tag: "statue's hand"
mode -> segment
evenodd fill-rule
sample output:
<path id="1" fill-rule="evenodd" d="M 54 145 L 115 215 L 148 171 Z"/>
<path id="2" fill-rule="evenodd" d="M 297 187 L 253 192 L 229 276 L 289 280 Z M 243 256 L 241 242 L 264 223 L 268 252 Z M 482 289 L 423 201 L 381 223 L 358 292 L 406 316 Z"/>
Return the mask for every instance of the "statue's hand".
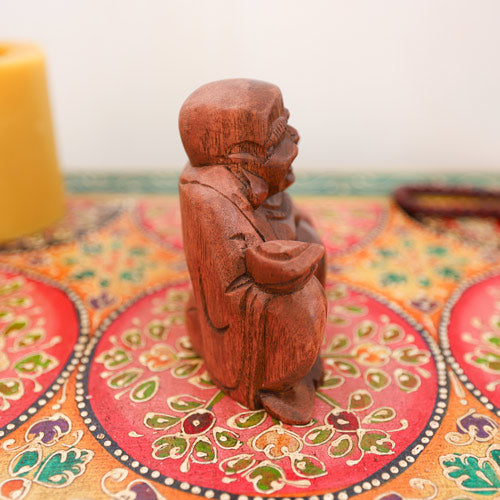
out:
<path id="1" fill-rule="evenodd" d="M 260 287 L 272 293 L 290 293 L 303 287 L 313 276 L 317 266 L 325 251 L 323 246 L 315 243 L 307 243 L 290 240 L 275 240 L 262 243 L 246 250 L 246 264 L 248 272 Z"/>

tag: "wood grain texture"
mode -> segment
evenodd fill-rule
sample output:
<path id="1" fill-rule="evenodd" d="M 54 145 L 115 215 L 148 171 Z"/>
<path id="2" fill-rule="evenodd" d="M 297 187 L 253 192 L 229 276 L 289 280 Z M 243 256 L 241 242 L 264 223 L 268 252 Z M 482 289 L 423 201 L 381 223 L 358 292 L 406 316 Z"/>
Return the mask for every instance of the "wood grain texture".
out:
<path id="1" fill-rule="evenodd" d="M 280 90 L 275 85 L 253 80 L 235 79 L 210 83 L 200 88 L 188 97 L 181 109 L 179 120 L 180 133 L 189 161 L 180 177 L 179 187 L 185 255 L 194 290 L 186 309 L 188 329 L 194 348 L 203 358 L 214 383 L 237 401 L 252 409 L 263 407 L 275 417 L 286 423 L 304 424 L 311 420 L 315 388 L 323 376 L 319 352 L 323 340 L 327 309 L 324 288 L 326 270 L 325 251 L 310 219 L 296 207 L 285 189 L 295 181 L 291 165 L 297 154 L 298 133 L 288 122 L 289 113 L 284 107 Z"/>

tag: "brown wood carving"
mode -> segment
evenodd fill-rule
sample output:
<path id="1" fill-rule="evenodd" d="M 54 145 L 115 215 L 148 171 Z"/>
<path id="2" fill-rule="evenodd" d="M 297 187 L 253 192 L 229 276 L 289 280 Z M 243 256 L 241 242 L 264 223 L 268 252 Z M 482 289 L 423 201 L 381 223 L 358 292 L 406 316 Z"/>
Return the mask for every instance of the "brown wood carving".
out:
<path id="1" fill-rule="evenodd" d="M 186 310 L 188 331 L 194 348 L 204 359 L 213 382 L 228 395 L 251 409 L 264 407 L 270 414 L 286 423 L 306 424 L 312 417 L 315 390 L 323 375 L 319 352 L 323 340 L 327 309 L 324 288 L 325 272 L 325 251 L 310 219 L 296 207 L 286 190 L 295 180 L 290 166 L 297 154 L 298 132 L 288 124 L 289 113 L 283 104 L 280 88 L 268 83 L 243 79 L 217 81 L 203 86 L 190 95 L 183 105 L 179 117 L 180 134 L 189 160 L 180 177 L 179 186 L 185 254 L 194 290 Z"/>

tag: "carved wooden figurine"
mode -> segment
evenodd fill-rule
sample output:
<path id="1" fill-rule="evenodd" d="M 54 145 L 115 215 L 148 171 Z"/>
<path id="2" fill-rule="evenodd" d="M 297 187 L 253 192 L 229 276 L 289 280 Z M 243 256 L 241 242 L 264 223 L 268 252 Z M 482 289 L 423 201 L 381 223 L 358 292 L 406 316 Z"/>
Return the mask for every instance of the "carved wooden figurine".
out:
<path id="1" fill-rule="evenodd" d="M 183 144 L 190 161 L 181 174 L 179 186 L 185 254 L 194 290 L 186 309 L 188 329 L 194 349 L 203 357 L 213 382 L 228 395 L 251 409 L 264 407 L 270 414 L 286 423 L 305 424 L 311 420 L 315 390 L 323 375 L 319 352 L 323 339 L 327 308 L 324 290 L 325 268 L 324 248 L 308 217 L 296 208 L 286 189 L 295 179 L 290 166 L 297 154 L 298 132 L 288 124 L 289 111 L 284 108 L 280 88 L 268 83 L 243 79 L 217 81 L 203 86 L 190 95 L 180 110 L 179 125 Z"/>

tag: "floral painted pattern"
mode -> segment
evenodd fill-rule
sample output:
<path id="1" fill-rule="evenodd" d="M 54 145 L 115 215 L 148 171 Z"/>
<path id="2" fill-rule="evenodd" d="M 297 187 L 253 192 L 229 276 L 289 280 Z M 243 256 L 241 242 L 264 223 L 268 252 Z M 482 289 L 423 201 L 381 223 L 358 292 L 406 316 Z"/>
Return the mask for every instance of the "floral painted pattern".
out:
<path id="1" fill-rule="evenodd" d="M 499 424 L 489 416 L 478 412 L 474 409 L 470 409 L 458 418 L 456 424 L 456 431 L 449 432 L 445 437 L 446 441 L 458 447 L 456 452 L 442 455 L 439 459 L 443 474 L 448 480 L 453 482 L 457 488 L 464 492 L 478 494 L 484 496 L 497 496 L 500 492 L 500 445 L 494 442 L 498 432 Z M 483 455 L 479 455 L 476 448 L 469 449 L 478 443 L 488 445 Z"/>
<path id="2" fill-rule="evenodd" d="M 370 200 L 369 202 L 353 199 L 339 203 L 335 200 L 324 199 L 320 205 L 310 200 L 298 199 L 298 206 L 308 213 L 314 212 L 314 223 L 328 252 L 334 254 L 349 252 L 367 245 L 380 231 L 383 227 L 388 213 L 387 202 L 380 200 Z M 177 197 L 163 198 L 151 199 L 137 204 L 135 215 L 138 225 L 154 240 L 170 248 L 183 249 L 180 210 Z"/>
<path id="3" fill-rule="evenodd" d="M 414 442 L 431 417 L 437 397 L 437 369 L 431 350 L 419 331 L 390 308 L 370 296 L 354 290 L 342 284 L 328 286 L 329 309 L 327 335 L 322 352 L 327 375 L 317 395 L 313 422 L 306 426 L 288 426 L 272 418 L 263 410 L 247 411 L 215 388 L 201 361 L 192 350 L 187 336 L 182 313 L 189 288 L 185 285 L 170 286 L 139 299 L 121 313 L 103 332 L 89 366 L 88 392 L 91 396 L 85 410 L 95 415 L 93 422 L 103 425 L 108 436 L 119 448 L 149 469 L 158 471 L 164 477 L 205 487 L 218 483 L 221 489 L 249 494 L 298 493 L 309 487 L 322 488 L 336 484 L 341 488 L 346 479 L 360 481 L 377 471 L 381 464 L 388 463 Z M 105 416 L 111 409 L 120 416 L 111 428 L 105 425 Z M 332 476 L 329 472 L 332 468 L 343 473 Z"/>
<path id="4" fill-rule="evenodd" d="M 129 481 L 123 489 L 117 489 L 115 484 L 125 481 L 129 475 L 129 470 L 122 468 L 115 468 L 104 474 L 101 480 L 100 484 L 102 492 L 108 498 L 112 500 L 166 500 L 165 498 L 151 482 L 140 479 L 136 479 Z"/>
<path id="5" fill-rule="evenodd" d="M 485 260 L 496 262 L 498 259 L 498 252 L 500 249 L 500 222 L 495 218 L 465 217 L 448 218 L 433 216 L 435 217 L 427 216 L 421 218 L 420 222 L 437 232 L 447 235 L 467 244 L 476 246 L 481 249 L 481 254 Z"/>
<path id="6" fill-rule="evenodd" d="M 333 272 L 344 279 L 379 290 L 408 309 L 436 336 L 435 323 L 451 293 L 455 290 L 469 273 L 482 271 L 485 267 L 484 261 L 480 258 L 476 249 L 462 246 L 455 241 L 431 232 L 425 232 L 416 222 L 411 222 L 399 212 L 393 212 L 389 218 L 386 229 L 376 240 L 376 244 L 369 245 L 356 254 L 356 258 L 342 255 L 335 259 Z"/>
<path id="7" fill-rule="evenodd" d="M 500 402 L 500 275 L 494 275 L 488 278 L 483 279 L 469 287 L 452 301 L 453 306 L 449 320 L 442 324 L 443 340 L 450 346 L 452 355 L 472 384 L 477 387 L 489 404 L 499 408 Z"/>
<path id="8" fill-rule="evenodd" d="M 378 235 L 385 225 L 388 215 L 388 207 L 385 200 L 371 200 L 347 199 L 342 203 L 329 199 L 323 199 L 319 205 L 316 200 L 305 200 L 298 198 L 297 203 L 299 208 L 310 214 L 314 213 L 313 221 L 328 253 L 332 255 L 344 254 L 358 250 L 366 246 Z"/>
<path id="9" fill-rule="evenodd" d="M 225 500 L 271 496 L 275 498 L 299 496 L 308 500 L 384 499 L 495 498 L 499 495 L 497 376 L 497 284 L 493 273 L 465 282 L 497 261 L 498 224 L 469 220 L 460 228 L 449 225 L 442 237 L 402 215 L 389 201 L 379 198 L 313 198 L 296 200 L 312 216 L 328 247 L 330 276 L 375 291 L 376 296 L 344 284 L 330 285 L 327 336 L 322 349 L 326 376 L 316 398 L 314 419 L 306 426 L 286 426 L 259 410 L 251 411 L 233 402 L 213 385 L 201 361 L 192 350 L 185 331 L 183 310 L 188 290 L 176 197 L 140 196 L 125 204 L 130 210 L 108 197 L 80 196 L 71 200 L 65 231 L 51 227 L 42 238 L 27 239 L 0 249 L 0 285 L 0 460 L 0 498 L 109 498 L 115 500 L 187 500 L 196 496 Z M 441 340 L 447 366 L 427 335 L 407 314 L 415 317 L 434 336 L 441 321 Z M 456 229 L 477 236 L 473 246 L 447 236 Z M 54 326 L 66 304 L 75 316 Z M 462 325 L 452 332 L 447 318 Z M 88 328 L 91 342 L 85 348 Z"/>
<path id="10" fill-rule="evenodd" d="M 145 200 L 137 204 L 135 211 L 135 215 L 138 225 L 154 240 L 162 244 L 175 249 L 183 250 L 183 244 L 181 230 L 181 219 L 179 203 L 177 197 L 173 197 L 167 198 L 163 197 L 158 199 Z"/>
<path id="11" fill-rule="evenodd" d="M 78 339 L 80 326 L 78 316 L 72 301 L 63 291 L 48 284 L 25 276 L 16 271 L 0 268 L 0 428 L 6 425 L 32 404 L 50 385 L 56 378 L 72 353 L 73 347 Z"/>
<path id="12" fill-rule="evenodd" d="M 26 498 L 34 483 L 45 488 L 44 494 L 49 495 L 52 488 L 66 488 L 85 473 L 87 465 L 95 455 L 92 450 L 79 448 L 78 444 L 83 436 L 82 430 L 72 433 L 72 422 L 64 413 L 57 413 L 50 417 L 38 420 L 29 427 L 22 443 L 12 442 L 4 442 L 3 453 L 8 453 L 11 457 L 8 469 L 9 478 L 0 483 L 0 492 L 1 498 L 16 499 Z"/>
<path id="13" fill-rule="evenodd" d="M 484 457 L 479 457 L 473 454 L 455 454 L 445 455 L 440 457 L 440 462 L 445 477 L 455 482 L 456 486 L 462 491 L 484 495 L 497 495 L 500 491 L 500 445 L 494 444 L 488 448 Z"/>
<path id="14" fill-rule="evenodd" d="M 67 201 L 64 217 L 53 226 L 31 235 L 12 241 L 0 243 L 0 252 L 12 252 L 31 251 L 57 245 L 63 245 L 83 237 L 86 234 L 104 226 L 118 216 L 122 210 L 122 205 L 118 202 L 99 202 L 86 198 L 73 198 Z"/>

